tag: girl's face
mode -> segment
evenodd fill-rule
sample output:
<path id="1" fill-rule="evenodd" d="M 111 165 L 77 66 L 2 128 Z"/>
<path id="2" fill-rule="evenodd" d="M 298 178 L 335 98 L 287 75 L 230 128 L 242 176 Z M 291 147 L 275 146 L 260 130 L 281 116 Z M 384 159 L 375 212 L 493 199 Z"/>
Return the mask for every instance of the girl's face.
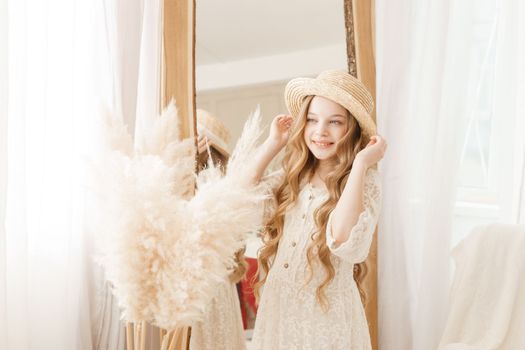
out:
<path id="1" fill-rule="evenodd" d="M 336 153 L 336 145 L 343 137 L 347 131 L 348 127 L 348 113 L 345 108 L 333 101 L 323 97 L 315 96 L 312 100 L 309 107 L 304 133 L 304 140 L 308 148 L 317 159 L 322 160 L 326 160 L 332 158 Z"/>

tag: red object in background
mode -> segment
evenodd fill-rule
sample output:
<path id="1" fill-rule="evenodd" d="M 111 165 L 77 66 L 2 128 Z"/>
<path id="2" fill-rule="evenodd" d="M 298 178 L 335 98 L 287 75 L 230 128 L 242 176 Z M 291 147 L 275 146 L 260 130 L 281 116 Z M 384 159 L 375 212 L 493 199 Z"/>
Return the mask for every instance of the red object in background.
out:
<path id="1" fill-rule="evenodd" d="M 240 287 L 239 294 L 240 298 L 241 310 L 243 321 L 244 329 L 247 329 L 249 323 L 252 325 L 254 320 L 250 320 L 253 322 L 248 322 L 248 312 L 247 307 L 252 312 L 249 314 L 255 316 L 257 312 L 257 307 L 255 297 L 253 290 L 253 286 L 254 280 L 257 270 L 257 259 L 245 257 L 248 264 L 248 267 L 246 275 L 244 279 L 240 281 Z"/>

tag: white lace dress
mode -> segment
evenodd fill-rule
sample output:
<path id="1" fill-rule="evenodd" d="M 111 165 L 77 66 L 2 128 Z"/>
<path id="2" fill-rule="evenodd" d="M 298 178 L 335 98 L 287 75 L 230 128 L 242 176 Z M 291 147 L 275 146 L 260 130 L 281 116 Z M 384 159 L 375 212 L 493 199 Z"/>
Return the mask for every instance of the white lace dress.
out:
<path id="1" fill-rule="evenodd" d="M 228 281 L 224 281 L 217 286 L 216 294 L 206 311 L 204 320 L 192 326 L 189 350 L 245 350 L 246 348 L 239 298 L 235 284 Z"/>
<path id="2" fill-rule="evenodd" d="M 316 299 L 316 289 L 324 278 L 324 270 L 320 263 L 314 264 L 314 275 L 310 283 L 305 285 L 305 280 L 308 275 L 306 253 L 312 234 L 315 230 L 314 210 L 328 198 L 327 190 L 314 188 L 309 183 L 302 188 L 296 204 L 285 216 L 284 232 L 262 293 L 256 321 L 251 349 L 277 350 L 308 349 L 371 349 L 370 338 L 364 310 L 356 284 L 353 278 L 353 268 L 354 264 L 364 261 L 368 254 L 380 208 L 380 186 L 377 171 L 373 169 L 368 169 L 365 180 L 364 199 L 365 210 L 360 214 L 358 222 L 351 230 L 349 240 L 335 248 L 330 228 L 331 216 L 328 223 L 327 242 L 332 254 L 332 262 L 336 272 L 334 278 L 325 290 L 329 305 L 329 311 L 323 312 Z"/>

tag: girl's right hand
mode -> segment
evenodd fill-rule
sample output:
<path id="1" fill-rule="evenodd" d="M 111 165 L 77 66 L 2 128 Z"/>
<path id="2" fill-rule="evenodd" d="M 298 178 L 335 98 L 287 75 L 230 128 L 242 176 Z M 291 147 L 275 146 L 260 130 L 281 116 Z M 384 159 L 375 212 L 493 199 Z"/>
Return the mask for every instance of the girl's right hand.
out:
<path id="1" fill-rule="evenodd" d="M 291 129 L 293 122 L 293 117 L 290 115 L 280 114 L 275 117 L 272 121 L 270 129 L 270 134 L 268 138 L 272 143 L 281 148 L 285 146 L 288 141 Z"/>

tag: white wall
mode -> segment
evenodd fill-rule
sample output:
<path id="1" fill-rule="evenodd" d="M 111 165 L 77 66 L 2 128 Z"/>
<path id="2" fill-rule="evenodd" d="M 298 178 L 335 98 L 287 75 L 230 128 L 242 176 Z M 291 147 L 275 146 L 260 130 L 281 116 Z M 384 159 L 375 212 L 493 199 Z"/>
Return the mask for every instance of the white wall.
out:
<path id="1" fill-rule="evenodd" d="M 261 109 L 264 124 L 268 125 L 275 115 L 288 112 L 284 100 L 284 89 L 287 82 L 291 79 L 297 77 L 314 77 L 322 71 L 328 69 L 346 69 L 346 44 L 341 44 L 298 51 L 282 54 L 229 62 L 201 65 L 196 68 L 197 108 L 205 109 L 223 121 L 232 134 L 229 150 L 233 149 L 235 142 L 241 134 L 244 123 L 247 118 L 259 105 Z"/>
<path id="2" fill-rule="evenodd" d="M 260 105 L 264 125 L 268 125 L 274 116 L 286 112 L 283 93 L 286 82 L 276 82 L 278 83 L 260 84 L 221 89 L 202 92 L 197 94 L 197 107 L 207 110 L 221 120 L 230 131 L 232 136 L 228 149 L 231 151 L 240 135 L 245 121 L 250 114 Z"/>

